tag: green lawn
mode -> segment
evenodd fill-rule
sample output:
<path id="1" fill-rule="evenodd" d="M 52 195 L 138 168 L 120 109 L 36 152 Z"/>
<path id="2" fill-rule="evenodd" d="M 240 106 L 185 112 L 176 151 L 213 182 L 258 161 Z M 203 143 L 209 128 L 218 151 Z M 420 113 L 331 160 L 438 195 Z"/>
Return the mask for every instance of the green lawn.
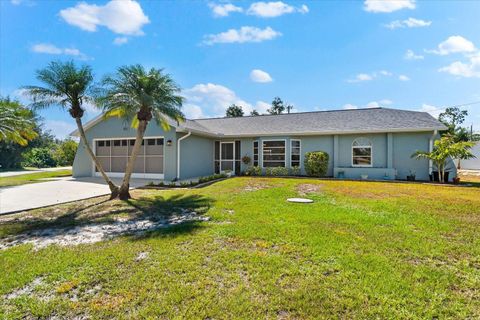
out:
<path id="1" fill-rule="evenodd" d="M 0 187 L 14 186 L 19 185 L 31 183 L 42 182 L 40 179 L 60 177 L 71 176 L 73 172 L 69 169 L 63 170 L 40 172 L 36 173 L 24 174 L 14 176 L 6 177 L 0 177 Z"/>
<path id="2" fill-rule="evenodd" d="M 222 181 L 202 189 L 165 191 L 137 190 L 132 193 L 136 200 L 124 202 L 100 198 L 12 215 L 0 218 L 0 241 L 12 235 L 54 226 L 65 226 L 110 221 L 117 217 L 154 219 L 187 209 L 212 217 L 210 221 L 189 223 L 137 236 L 121 236 L 107 241 L 68 247 L 52 246 L 36 250 L 29 244 L 0 250 L 0 318 L 70 317 L 79 316 L 109 319 L 154 318 L 239 319 L 398 318 L 460 318 L 480 318 L 480 189 L 403 183 L 292 179 L 235 178 Z M 316 202 L 307 205 L 287 203 L 284 199 L 304 193 Z M 9 294 L 23 288 L 25 294 L 12 298 Z M 137 259 L 140 252 L 149 254 L 142 260 Z"/>

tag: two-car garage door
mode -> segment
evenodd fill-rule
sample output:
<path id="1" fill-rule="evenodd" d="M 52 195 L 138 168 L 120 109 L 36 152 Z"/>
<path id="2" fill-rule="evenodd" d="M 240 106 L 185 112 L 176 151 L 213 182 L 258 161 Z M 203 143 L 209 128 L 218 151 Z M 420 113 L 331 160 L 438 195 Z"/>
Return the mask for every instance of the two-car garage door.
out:
<path id="1" fill-rule="evenodd" d="M 127 163 L 131 155 L 134 145 L 135 139 L 131 138 L 124 138 L 122 139 L 98 139 L 94 141 L 95 149 L 95 153 L 102 166 L 109 176 L 116 177 L 123 177 Z M 136 159 L 132 177 L 137 178 L 146 178 L 163 179 L 164 175 L 164 139 L 160 137 L 150 137 L 144 139 L 139 153 Z M 94 175 L 99 176 L 98 168 Z"/>

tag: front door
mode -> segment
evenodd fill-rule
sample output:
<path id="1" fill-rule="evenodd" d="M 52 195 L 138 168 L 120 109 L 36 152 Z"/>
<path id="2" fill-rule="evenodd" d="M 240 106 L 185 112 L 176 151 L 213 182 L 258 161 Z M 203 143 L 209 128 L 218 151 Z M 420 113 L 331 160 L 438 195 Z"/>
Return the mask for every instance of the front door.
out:
<path id="1" fill-rule="evenodd" d="M 235 167 L 235 153 L 234 142 L 221 142 L 220 155 L 220 171 L 222 172 L 228 170 L 232 172 L 234 171 Z"/>

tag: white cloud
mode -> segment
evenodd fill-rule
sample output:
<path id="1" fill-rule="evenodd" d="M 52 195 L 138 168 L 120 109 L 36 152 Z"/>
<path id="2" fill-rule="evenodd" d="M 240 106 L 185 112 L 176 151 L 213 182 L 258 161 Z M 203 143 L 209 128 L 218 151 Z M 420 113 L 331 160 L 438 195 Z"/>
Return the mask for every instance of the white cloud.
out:
<path id="1" fill-rule="evenodd" d="M 187 104 L 198 106 L 203 114 L 210 116 L 224 116 L 226 108 L 232 104 L 236 104 L 242 106 L 245 113 L 249 113 L 253 109 L 251 104 L 238 97 L 234 91 L 224 86 L 207 82 L 206 84 L 198 84 L 189 89 L 184 90 L 183 93 L 186 99 Z M 198 112 L 197 108 L 196 112 Z"/>
<path id="2" fill-rule="evenodd" d="M 273 80 L 271 76 L 266 72 L 259 69 L 255 69 L 251 71 L 250 76 L 251 80 L 255 82 L 264 83 L 272 82 Z"/>
<path id="3" fill-rule="evenodd" d="M 257 101 L 255 105 L 255 110 L 257 111 L 261 114 L 267 113 L 267 111 L 270 107 L 271 109 L 271 104 L 263 101 Z"/>
<path id="4" fill-rule="evenodd" d="M 406 60 L 420 60 L 424 59 L 424 57 L 423 55 L 419 55 L 415 54 L 412 50 L 408 49 L 405 54 L 404 57 Z"/>
<path id="5" fill-rule="evenodd" d="M 440 55 L 447 55 L 453 53 L 470 53 L 476 51 L 475 45 L 471 41 L 461 36 L 457 35 L 455 36 L 451 36 L 446 40 L 440 43 L 437 49 L 433 50 L 425 50 L 430 53 L 434 53 Z"/>
<path id="6" fill-rule="evenodd" d="M 56 137 L 60 139 L 64 139 L 68 137 L 70 133 L 76 129 L 77 128 L 74 124 L 73 120 L 72 118 L 72 122 L 69 122 L 57 120 L 46 120 L 44 124 L 46 129 L 51 131 Z"/>
<path id="7" fill-rule="evenodd" d="M 97 31 L 97 26 L 105 26 L 116 34 L 133 35 L 143 35 L 142 27 L 146 24 L 150 22 L 148 17 L 144 13 L 139 3 L 132 0 L 111 0 L 103 6 L 81 2 L 74 7 L 67 8 L 60 11 L 60 16 L 68 23 L 84 30 L 92 32 Z"/>
<path id="8" fill-rule="evenodd" d="M 266 27 L 265 29 L 261 29 L 256 27 L 244 26 L 239 29 L 229 29 L 228 31 L 217 34 L 205 35 L 203 43 L 207 45 L 212 45 L 216 43 L 237 43 L 256 42 L 260 42 L 273 39 L 282 35 L 281 33 L 274 30 L 270 27 Z"/>
<path id="9" fill-rule="evenodd" d="M 426 112 L 427 112 L 433 116 L 433 117 L 438 118 L 438 117 L 440 114 L 440 113 L 444 112 L 445 108 L 441 107 L 439 107 L 427 104 L 424 103 L 420 109 L 417 111 Z"/>
<path id="10" fill-rule="evenodd" d="M 404 75 L 399 75 L 398 78 L 400 81 L 410 81 L 410 78 L 408 76 Z"/>
<path id="11" fill-rule="evenodd" d="M 31 0 L 10 0 L 10 2 L 11 4 L 16 6 L 23 5 L 30 7 L 35 5 L 35 2 Z"/>
<path id="12" fill-rule="evenodd" d="M 128 42 L 128 38 L 126 37 L 116 37 L 113 42 L 113 44 L 118 45 L 119 45 L 119 46 L 127 43 Z"/>
<path id="13" fill-rule="evenodd" d="M 190 104 L 186 103 L 182 108 L 183 113 L 184 113 L 186 118 L 189 119 L 196 119 L 205 118 L 205 115 L 204 115 L 200 106 L 194 104 Z"/>
<path id="14" fill-rule="evenodd" d="M 230 3 L 222 4 L 218 4 L 210 3 L 209 6 L 211 8 L 212 12 L 215 17 L 227 17 L 232 12 L 243 12 L 243 9 L 234 5 Z"/>
<path id="15" fill-rule="evenodd" d="M 247 11 L 247 14 L 265 18 L 271 18 L 280 16 L 286 14 L 297 12 L 304 14 L 309 12 L 308 8 L 304 3 L 301 7 L 297 8 L 280 1 L 272 2 L 265 2 L 261 1 L 257 2 L 251 4 Z"/>
<path id="16" fill-rule="evenodd" d="M 415 0 L 364 0 L 364 10 L 368 12 L 379 13 L 388 13 L 403 9 L 415 9 L 416 3 L 415 5 Z"/>
<path id="17" fill-rule="evenodd" d="M 75 48 L 60 48 L 52 44 L 46 43 L 40 43 L 32 46 L 31 50 L 36 53 L 48 54 L 59 55 L 68 55 L 76 57 L 82 60 L 86 60 L 90 58 L 79 50 Z"/>
<path id="18" fill-rule="evenodd" d="M 369 73 L 362 73 L 358 74 L 353 78 L 348 79 L 347 82 L 352 83 L 356 83 L 360 82 L 371 81 L 375 79 L 379 79 L 385 77 L 390 77 L 394 75 L 395 74 L 387 70 L 378 70 L 380 71 L 376 71 Z M 402 81 L 407 81 L 407 77 L 403 75 L 398 75 L 398 79 Z"/>
<path id="19" fill-rule="evenodd" d="M 210 83 L 198 84 L 188 89 L 183 90 L 182 94 L 186 99 L 183 110 L 187 118 L 194 118 L 213 117 L 224 117 L 226 108 L 232 104 L 235 104 L 241 106 L 245 115 L 249 115 L 251 111 L 255 109 L 261 114 L 266 112 L 271 107 L 270 103 L 259 100 L 254 104 L 248 102 L 239 97 L 233 90 L 222 85 Z"/>
<path id="20" fill-rule="evenodd" d="M 480 77 L 480 53 L 475 54 L 469 57 L 469 61 L 466 63 L 459 61 L 454 62 L 448 66 L 440 68 L 438 72 L 444 72 L 460 77 L 465 77 L 469 78 L 474 77 Z"/>
<path id="21" fill-rule="evenodd" d="M 369 81 L 373 80 L 374 77 L 372 75 L 363 73 L 362 73 L 355 75 L 355 78 L 347 80 L 349 82 L 353 83 L 358 82 Z"/>
<path id="22" fill-rule="evenodd" d="M 392 104 L 393 103 L 391 100 L 387 99 L 382 99 L 384 100 L 376 101 L 372 101 L 366 104 L 367 105 L 360 106 L 348 103 L 343 106 L 342 108 L 346 110 L 358 109 L 369 108 L 378 108 L 388 106 Z"/>
<path id="23" fill-rule="evenodd" d="M 347 105 L 346 103 L 343 107 L 343 109 L 348 110 L 356 109 L 360 108 L 358 106 L 347 103 Z"/>
<path id="24" fill-rule="evenodd" d="M 412 18 L 411 17 L 405 20 L 397 20 L 393 21 L 388 24 L 384 25 L 385 27 L 390 29 L 405 28 L 425 27 L 430 26 L 432 22 L 430 21 L 423 20 Z"/>

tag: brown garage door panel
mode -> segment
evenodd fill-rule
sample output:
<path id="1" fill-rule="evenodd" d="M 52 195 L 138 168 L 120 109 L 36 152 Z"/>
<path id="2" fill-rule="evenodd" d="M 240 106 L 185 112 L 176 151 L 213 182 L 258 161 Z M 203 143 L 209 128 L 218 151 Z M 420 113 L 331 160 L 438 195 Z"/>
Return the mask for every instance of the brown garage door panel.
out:
<path id="1" fill-rule="evenodd" d="M 150 157 L 146 157 L 145 166 L 145 173 L 163 173 L 163 157 L 151 156 Z"/>
<path id="2" fill-rule="evenodd" d="M 111 172 L 125 172 L 127 161 L 127 157 L 112 157 L 111 160 Z"/>

